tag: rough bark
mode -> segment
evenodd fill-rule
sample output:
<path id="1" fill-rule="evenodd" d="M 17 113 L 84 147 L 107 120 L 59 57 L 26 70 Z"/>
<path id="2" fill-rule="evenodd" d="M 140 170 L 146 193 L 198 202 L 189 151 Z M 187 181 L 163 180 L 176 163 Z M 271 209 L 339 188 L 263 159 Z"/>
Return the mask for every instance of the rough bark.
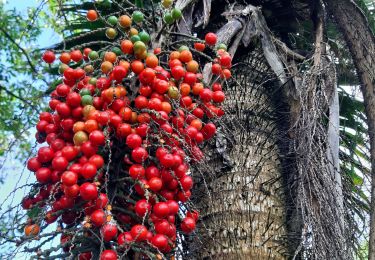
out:
<path id="1" fill-rule="evenodd" d="M 267 94 L 264 83 L 269 75 L 267 62 L 263 55 L 258 52 L 249 53 L 245 59 L 241 59 L 246 65 L 240 66 L 234 69 L 236 77 L 226 90 L 227 95 L 226 108 L 227 115 L 220 129 L 222 136 L 218 135 L 219 141 L 205 150 L 211 154 L 207 165 L 203 165 L 196 177 L 201 179 L 201 190 L 195 194 L 196 204 L 203 214 L 199 232 L 201 236 L 199 240 L 195 241 L 190 257 L 205 259 L 286 259 L 287 249 L 285 242 L 286 235 L 284 193 L 282 186 L 281 168 L 278 148 L 276 144 L 277 134 L 273 106 Z"/>
<path id="2" fill-rule="evenodd" d="M 342 32 L 353 58 L 361 84 L 361 88 L 364 99 L 365 111 L 367 118 L 368 128 L 370 143 L 371 163 L 372 167 L 371 172 L 372 176 L 371 193 L 371 204 L 370 229 L 369 252 L 369 259 L 374 260 L 375 258 L 375 195 L 375 59 L 375 38 L 366 18 L 361 9 L 351 0 L 326 0 L 327 8 L 333 16 L 338 26 Z"/>

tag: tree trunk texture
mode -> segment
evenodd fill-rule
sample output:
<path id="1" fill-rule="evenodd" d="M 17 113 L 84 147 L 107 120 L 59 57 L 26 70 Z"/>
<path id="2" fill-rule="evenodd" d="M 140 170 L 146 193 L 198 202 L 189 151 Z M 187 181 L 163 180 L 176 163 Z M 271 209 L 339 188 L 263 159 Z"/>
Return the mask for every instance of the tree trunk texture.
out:
<path id="1" fill-rule="evenodd" d="M 303 253 L 314 259 L 340 259 L 346 251 L 343 235 L 342 208 L 337 200 L 340 190 L 337 162 L 337 128 L 328 130 L 321 122 L 329 107 L 334 108 L 333 95 L 336 85 L 334 65 L 325 52 L 323 21 L 321 16 L 316 28 L 315 51 L 310 63 L 310 68 L 304 73 L 288 69 L 290 62 L 305 59 L 289 50 L 284 50 L 286 45 L 277 41 L 270 31 L 260 9 L 251 5 L 243 6 L 238 5 L 223 13 L 228 22 L 218 26 L 218 41 L 229 45 L 229 52 L 237 55 L 233 71 L 234 76 L 225 90 L 227 94 L 225 105 L 226 116 L 221 122 L 216 139 L 206 146 L 205 152 L 208 156 L 206 163 L 199 166 L 193 172 L 197 185 L 193 195 L 193 203 L 202 214 L 197 237 L 186 237 L 187 259 L 300 259 Z M 213 79 L 208 65 L 204 70 L 204 81 L 208 83 Z M 331 123 L 337 123 L 337 107 L 332 111 Z M 188 17 L 185 21 L 190 21 L 184 28 L 191 28 L 193 20 Z M 241 42 L 245 48 L 241 51 L 237 51 Z M 329 168 L 328 161 L 334 166 Z M 328 141 L 328 131 L 331 135 Z"/>
<path id="2" fill-rule="evenodd" d="M 363 95 L 366 115 L 367 119 L 370 143 L 372 183 L 371 186 L 371 208 L 370 225 L 369 260 L 375 260 L 375 59 L 375 38 L 366 18 L 361 9 L 357 6 L 353 0 L 326 0 L 327 7 L 329 11 L 333 16 L 338 26 L 342 32 L 353 58 L 361 84 L 361 88 Z"/>
<path id="3" fill-rule="evenodd" d="M 257 49 L 249 53 L 233 71 L 234 79 L 226 90 L 227 98 L 225 105 L 226 116 L 219 130 L 216 142 L 211 144 L 206 150 L 210 159 L 196 171 L 197 184 L 201 186 L 194 195 L 193 201 L 202 214 L 198 233 L 199 237 L 190 248 L 189 257 L 196 259 L 260 259 L 286 259 L 287 247 L 285 242 L 286 232 L 285 220 L 286 212 L 281 175 L 281 167 L 277 143 L 277 136 L 275 114 L 272 102 L 267 94 L 266 87 L 275 82 L 270 73 L 269 68 L 261 50 Z"/>

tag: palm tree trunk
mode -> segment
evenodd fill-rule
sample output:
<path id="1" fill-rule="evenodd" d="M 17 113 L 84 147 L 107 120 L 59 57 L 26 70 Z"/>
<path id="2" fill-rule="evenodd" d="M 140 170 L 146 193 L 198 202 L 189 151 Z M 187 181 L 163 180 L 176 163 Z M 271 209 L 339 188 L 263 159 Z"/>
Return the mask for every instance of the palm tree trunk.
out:
<path id="1" fill-rule="evenodd" d="M 226 91 L 227 95 L 225 124 L 220 127 L 222 135 L 218 135 L 216 143 L 206 149 L 208 151 L 218 151 L 211 154 L 207 165 L 202 165 L 199 170 L 201 174 L 197 178 L 202 177 L 200 189 L 195 195 L 195 203 L 202 213 L 199 234 L 203 234 L 199 240 L 195 241 L 190 250 L 190 257 L 201 259 L 285 259 L 287 250 L 284 238 L 286 237 L 285 216 L 286 216 L 281 176 L 281 168 L 276 141 L 275 118 L 272 103 L 267 94 L 264 83 L 269 75 L 266 62 L 263 56 L 255 51 L 249 54 L 246 59 L 241 60 L 245 65 L 237 67 L 232 75 L 237 75 Z"/>
<path id="2" fill-rule="evenodd" d="M 369 252 L 369 259 L 374 260 L 375 258 L 375 172 L 375 58 L 375 37 L 363 12 L 355 3 L 354 1 L 348 0 L 326 0 L 327 8 L 334 17 L 337 24 L 344 36 L 354 61 L 361 84 L 361 88 L 364 98 L 364 102 L 367 119 L 370 142 L 371 163 L 372 167 L 371 194 L 371 204 L 370 229 Z"/>

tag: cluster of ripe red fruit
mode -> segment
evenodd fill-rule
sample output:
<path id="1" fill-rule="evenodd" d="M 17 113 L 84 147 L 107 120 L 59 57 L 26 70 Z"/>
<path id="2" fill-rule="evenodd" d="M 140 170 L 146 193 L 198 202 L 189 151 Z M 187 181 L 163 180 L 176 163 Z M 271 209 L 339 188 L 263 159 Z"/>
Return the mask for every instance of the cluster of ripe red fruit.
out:
<path id="1" fill-rule="evenodd" d="M 159 66 L 159 49 L 141 59 L 136 53 L 139 46 L 125 39 L 121 43 L 122 56 L 108 50 L 100 59 L 91 49 L 75 50 L 61 55 L 63 82 L 52 92 L 49 104 L 51 112 L 41 112 L 36 128 L 38 142 L 48 144 L 39 148 L 36 157 L 29 159 L 26 167 L 35 173 L 39 188 L 23 200 L 23 207 L 28 210 L 36 206 L 44 209 L 44 220 L 48 225 L 58 220 L 68 226 L 83 224 L 84 229 L 90 228 L 99 235 L 110 249 L 101 252 L 101 259 L 118 259 L 118 252 L 130 249 L 135 244 L 147 245 L 157 252 L 168 253 L 176 246 L 177 227 L 186 234 L 194 231 L 199 214 L 193 210 L 181 210 L 179 202 L 184 203 L 190 199 L 193 182 L 189 169 L 189 163 L 203 160 L 203 154 L 198 145 L 214 136 L 217 128 L 211 120 L 224 114 L 220 104 L 226 99 L 219 82 L 204 87 L 198 62 L 194 60 L 191 51 L 185 46 L 169 53 L 166 67 Z M 231 56 L 221 47 L 212 69 L 212 73 L 225 78 L 230 78 Z M 206 45 L 214 47 L 216 43 L 216 35 L 208 33 L 204 42 L 194 44 L 195 50 L 204 51 Z M 55 59 L 54 52 L 46 51 L 43 56 L 44 62 L 53 63 Z M 81 253 L 80 259 L 90 259 L 91 252 Z M 62 238 L 63 243 L 71 240 L 73 236 L 64 234 Z M 117 185 L 117 193 L 113 192 L 113 185 Z M 68 65 L 80 65 L 74 69 Z M 32 231 L 25 235 L 36 235 Z M 137 81 L 126 81 L 133 78 Z"/>

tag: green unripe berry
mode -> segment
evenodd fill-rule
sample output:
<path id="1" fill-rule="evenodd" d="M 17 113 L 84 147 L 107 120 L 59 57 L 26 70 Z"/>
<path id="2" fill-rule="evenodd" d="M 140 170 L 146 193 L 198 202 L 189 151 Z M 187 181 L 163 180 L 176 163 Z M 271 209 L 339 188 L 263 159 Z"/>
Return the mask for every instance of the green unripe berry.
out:
<path id="1" fill-rule="evenodd" d="M 115 16 L 111 16 L 109 17 L 108 17 L 107 21 L 111 26 L 115 26 L 117 23 L 118 22 L 118 18 Z"/>
<path id="2" fill-rule="evenodd" d="M 89 84 L 94 85 L 95 87 L 97 80 L 97 78 L 93 77 L 89 79 Z"/>
<path id="3" fill-rule="evenodd" d="M 224 49 L 222 50 L 227 51 L 227 47 L 224 43 L 220 43 L 217 47 L 218 51 L 220 49 Z"/>
<path id="4" fill-rule="evenodd" d="M 143 31 L 139 32 L 138 36 L 139 36 L 141 41 L 147 44 L 150 40 L 150 36 L 147 32 Z"/>
<path id="5" fill-rule="evenodd" d="M 130 41 L 131 39 L 132 43 L 134 43 L 142 40 L 140 38 L 138 35 L 133 35 L 132 37 L 131 35 Z"/>
<path id="6" fill-rule="evenodd" d="M 146 46 L 142 41 L 138 41 L 134 43 L 133 49 L 135 54 L 141 54 L 146 51 Z"/>
<path id="7" fill-rule="evenodd" d="M 88 105 L 92 105 L 93 103 L 93 97 L 90 95 L 86 95 L 82 96 L 81 100 L 81 104 L 84 106 Z"/>
<path id="8" fill-rule="evenodd" d="M 132 20 L 137 23 L 139 23 L 143 21 L 144 17 L 143 13 L 139 11 L 134 11 L 136 12 L 133 12 L 132 16 Z"/>
<path id="9" fill-rule="evenodd" d="M 163 19 L 165 23 L 169 25 L 173 23 L 174 21 L 174 20 L 171 14 L 169 13 L 165 13 Z"/>
<path id="10" fill-rule="evenodd" d="M 179 47 L 178 51 L 181 52 L 184 50 L 189 50 L 189 47 L 185 45 L 183 45 Z"/>
<path id="11" fill-rule="evenodd" d="M 122 53 L 121 49 L 117 47 L 113 47 L 112 49 L 112 53 L 113 52 L 118 56 L 122 55 Z"/>
<path id="12" fill-rule="evenodd" d="M 99 58 L 99 56 L 98 52 L 94 51 L 91 51 L 88 56 L 90 60 L 95 60 Z"/>
<path id="13" fill-rule="evenodd" d="M 85 96 L 86 95 L 91 95 L 91 93 L 89 89 L 85 88 L 81 89 L 79 93 L 81 97 Z"/>
<path id="14" fill-rule="evenodd" d="M 173 8 L 171 14 L 171 15 L 174 20 L 178 20 L 182 17 L 182 13 L 180 9 L 176 8 Z"/>

